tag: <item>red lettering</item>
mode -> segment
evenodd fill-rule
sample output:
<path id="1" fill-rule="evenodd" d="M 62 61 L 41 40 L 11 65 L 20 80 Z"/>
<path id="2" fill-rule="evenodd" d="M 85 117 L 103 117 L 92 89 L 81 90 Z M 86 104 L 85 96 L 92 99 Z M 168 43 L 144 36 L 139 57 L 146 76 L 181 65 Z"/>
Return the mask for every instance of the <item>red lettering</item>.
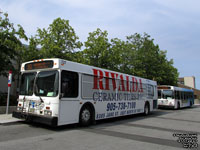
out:
<path id="1" fill-rule="evenodd" d="M 126 85 L 127 89 L 125 89 L 129 92 L 130 91 L 129 88 L 129 76 L 126 76 Z"/>
<path id="2" fill-rule="evenodd" d="M 105 89 L 103 87 L 103 80 L 102 82 L 103 76 L 103 72 L 101 70 L 93 69 L 94 80 L 93 89 L 103 89 L 101 90 Z M 99 88 L 98 86 L 99 84 Z"/>
<path id="3" fill-rule="evenodd" d="M 139 79 L 140 87 L 140 88 L 139 92 L 143 92 L 142 81 L 143 80 Z"/>
<path id="4" fill-rule="evenodd" d="M 120 91 L 125 91 L 124 81 L 123 76 L 121 73 L 120 78 L 120 82 L 118 90 Z M 120 87 L 122 87 L 122 90 L 121 89 Z"/>
<path id="5" fill-rule="evenodd" d="M 118 76 L 118 74 L 112 73 L 111 74 L 112 79 L 113 91 L 116 90 L 116 80 Z"/>
<path id="6" fill-rule="evenodd" d="M 105 90 L 110 90 L 109 87 L 109 72 L 106 72 L 105 70 L 106 81 L 106 85 Z"/>
<path id="7" fill-rule="evenodd" d="M 132 92 L 137 92 L 138 88 L 138 82 L 136 78 L 132 77 Z"/>
<path id="8" fill-rule="evenodd" d="M 105 87 L 103 86 L 103 82 L 104 74 L 102 70 L 98 69 L 93 69 L 94 81 L 93 85 L 93 89 L 110 90 L 109 80 L 111 74 L 113 89 L 114 92 L 117 88 L 116 79 L 118 78 L 119 74 L 106 71 L 105 72 Z M 123 74 L 121 74 L 118 88 L 119 91 L 136 92 L 143 92 L 143 88 L 142 79 L 139 79 L 139 84 L 137 78 L 133 77 L 132 78 L 132 85 L 130 88 L 129 77 L 130 76 L 126 76 L 126 89 L 125 87 L 125 83 L 124 79 Z"/>

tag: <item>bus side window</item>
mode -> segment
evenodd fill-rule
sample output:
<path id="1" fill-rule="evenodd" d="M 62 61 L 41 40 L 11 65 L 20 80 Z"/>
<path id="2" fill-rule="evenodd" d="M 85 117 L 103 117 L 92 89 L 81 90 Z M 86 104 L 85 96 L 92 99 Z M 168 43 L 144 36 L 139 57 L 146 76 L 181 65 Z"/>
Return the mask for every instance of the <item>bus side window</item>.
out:
<path id="1" fill-rule="evenodd" d="M 69 97 L 73 98 L 74 97 L 78 97 L 78 73 L 74 72 L 66 71 L 62 71 L 61 76 L 61 92 L 64 98 L 65 97 Z"/>
<path id="2" fill-rule="evenodd" d="M 181 92 L 180 90 L 179 92 L 179 100 L 181 100 L 182 99 Z"/>
<path id="3" fill-rule="evenodd" d="M 180 99 L 180 92 L 179 91 L 175 91 L 175 99 L 181 100 Z"/>
<path id="4" fill-rule="evenodd" d="M 153 97 L 154 95 L 154 87 L 153 86 L 148 84 L 147 86 L 148 88 L 147 92 L 148 90 L 148 96 Z"/>

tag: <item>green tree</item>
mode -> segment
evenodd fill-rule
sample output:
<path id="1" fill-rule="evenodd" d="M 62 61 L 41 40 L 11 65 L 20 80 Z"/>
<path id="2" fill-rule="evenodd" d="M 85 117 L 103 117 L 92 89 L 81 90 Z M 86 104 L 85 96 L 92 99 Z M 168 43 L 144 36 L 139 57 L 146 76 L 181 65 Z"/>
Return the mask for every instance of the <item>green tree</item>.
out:
<path id="1" fill-rule="evenodd" d="M 154 44 L 154 40 L 149 37 L 151 36 L 145 33 L 142 37 L 141 35 L 136 33 L 136 34 L 127 37 L 128 42 L 132 43 L 135 47 L 135 53 L 131 62 L 129 63 L 131 63 L 133 67 L 132 72 L 133 74 L 139 76 L 153 80 L 155 80 L 160 84 L 164 84 L 175 85 L 177 81 L 178 76 L 178 72 L 176 68 L 173 65 L 173 60 L 168 61 L 166 57 L 166 52 L 160 50 L 159 46 Z"/>
<path id="2" fill-rule="evenodd" d="M 30 37 L 32 38 L 29 38 L 29 45 L 24 45 L 24 48 L 22 54 L 23 54 L 22 57 L 22 62 L 26 62 L 28 61 L 40 59 L 41 57 L 40 51 L 37 47 L 38 45 L 35 38 L 34 37 Z"/>
<path id="3" fill-rule="evenodd" d="M 84 63 L 98 67 L 107 68 L 108 68 L 110 62 L 109 61 L 109 52 L 110 44 L 107 37 L 108 35 L 107 31 L 102 31 L 98 28 L 96 31 L 89 33 L 89 36 L 86 42 L 85 43 L 85 50 L 83 51 Z"/>
<path id="4" fill-rule="evenodd" d="M 13 70 L 13 72 L 17 72 L 14 66 L 13 61 L 16 61 L 18 65 L 19 64 L 21 59 L 23 46 L 20 40 L 22 39 L 27 40 L 24 30 L 19 24 L 17 27 L 17 29 L 15 29 L 14 24 L 9 21 L 8 14 L 6 13 L 0 12 L 0 51 L 1 49 L 0 57 L 1 61 L 0 66 L 0 75 L 8 76 L 7 75 L 8 70 Z"/>
<path id="5" fill-rule="evenodd" d="M 79 51 L 72 53 L 72 61 L 80 63 L 85 63 L 86 62 L 83 56 L 84 56 L 84 52 L 82 51 Z"/>
<path id="6" fill-rule="evenodd" d="M 129 74 L 133 73 L 131 71 L 133 66 L 132 65 L 130 62 L 131 62 L 134 55 L 134 45 L 127 42 L 128 41 L 123 41 L 117 38 L 113 38 L 115 39 L 111 39 L 111 44 L 109 52 L 109 69 L 125 73 Z"/>
<path id="7" fill-rule="evenodd" d="M 35 38 L 34 38 L 40 50 L 40 57 L 45 58 L 56 58 L 54 57 L 61 58 L 71 60 L 72 60 L 72 53 L 73 53 L 75 49 L 80 49 L 82 45 L 83 44 L 79 41 L 77 40 L 79 39 L 74 30 L 69 24 L 69 22 L 70 21 L 59 18 L 58 18 L 54 20 L 52 24 L 51 23 L 47 29 L 38 29 Z M 34 42 L 33 45 L 34 47 Z"/>
<path id="8" fill-rule="evenodd" d="M 159 63 L 160 61 L 159 67 L 161 68 L 158 68 L 158 75 L 156 79 L 157 79 L 159 84 L 164 85 L 177 85 L 178 78 L 179 74 L 177 69 L 173 66 L 173 59 L 167 60 L 166 53 L 168 52 L 164 51 L 160 51 L 160 59 Z"/>

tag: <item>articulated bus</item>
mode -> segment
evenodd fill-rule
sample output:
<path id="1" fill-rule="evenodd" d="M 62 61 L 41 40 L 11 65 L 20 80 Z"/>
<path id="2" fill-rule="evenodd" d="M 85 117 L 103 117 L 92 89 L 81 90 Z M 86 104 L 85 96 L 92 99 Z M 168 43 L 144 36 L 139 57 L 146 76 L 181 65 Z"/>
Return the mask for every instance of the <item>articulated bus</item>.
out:
<path id="1" fill-rule="evenodd" d="M 23 63 L 21 67 L 21 79 L 19 96 L 18 100 L 17 111 L 13 112 L 13 117 L 14 117 L 41 123 L 53 126 L 57 126 L 76 123 L 80 123 L 81 125 L 86 126 L 96 121 L 97 120 L 122 116 L 140 113 L 147 115 L 152 111 L 157 108 L 157 82 L 150 80 L 117 72 L 112 71 L 95 67 L 73 62 L 55 58 L 56 59 L 44 59 Z"/>
<path id="2" fill-rule="evenodd" d="M 161 85 L 163 86 L 158 86 L 158 108 L 166 107 L 171 108 L 177 109 L 185 107 L 192 107 L 192 106 L 194 103 L 194 94 L 193 90 L 189 89 L 183 88 L 173 86 Z"/>

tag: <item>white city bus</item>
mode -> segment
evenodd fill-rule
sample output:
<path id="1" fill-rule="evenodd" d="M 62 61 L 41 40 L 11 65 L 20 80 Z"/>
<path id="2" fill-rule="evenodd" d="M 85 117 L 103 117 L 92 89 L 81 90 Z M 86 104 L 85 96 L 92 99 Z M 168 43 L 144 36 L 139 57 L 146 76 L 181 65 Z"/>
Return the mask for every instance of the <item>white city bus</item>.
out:
<path id="1" fill-rule="evenodd" d="M 191 107 L 194 103 L 194 94 L 193 90 L 184 88 L 176 87 L 175 86 L 161 85 L 162 86 L 158 86 L 158 106 L 159 108 L 163 108 L 164 107 L 177 109 L 185 107 Z"/>
<path id="2" fill-rule="evenodd" d="M 43 59 L 24 63 L 21 65 L 21 80 L 19 96 L 18 100 L 17 111 L 13 112 L 13 117 L 21 118 L 54 126 L 57 126 L 75 123 L 79 123 L 85 126 L 97 120 L 139 113 L 149 114 L 153 109 L 157 108 L 157 83 L 154 81 L 125 74 L 95 67 L 77 63 L 60 59 Z"/>

